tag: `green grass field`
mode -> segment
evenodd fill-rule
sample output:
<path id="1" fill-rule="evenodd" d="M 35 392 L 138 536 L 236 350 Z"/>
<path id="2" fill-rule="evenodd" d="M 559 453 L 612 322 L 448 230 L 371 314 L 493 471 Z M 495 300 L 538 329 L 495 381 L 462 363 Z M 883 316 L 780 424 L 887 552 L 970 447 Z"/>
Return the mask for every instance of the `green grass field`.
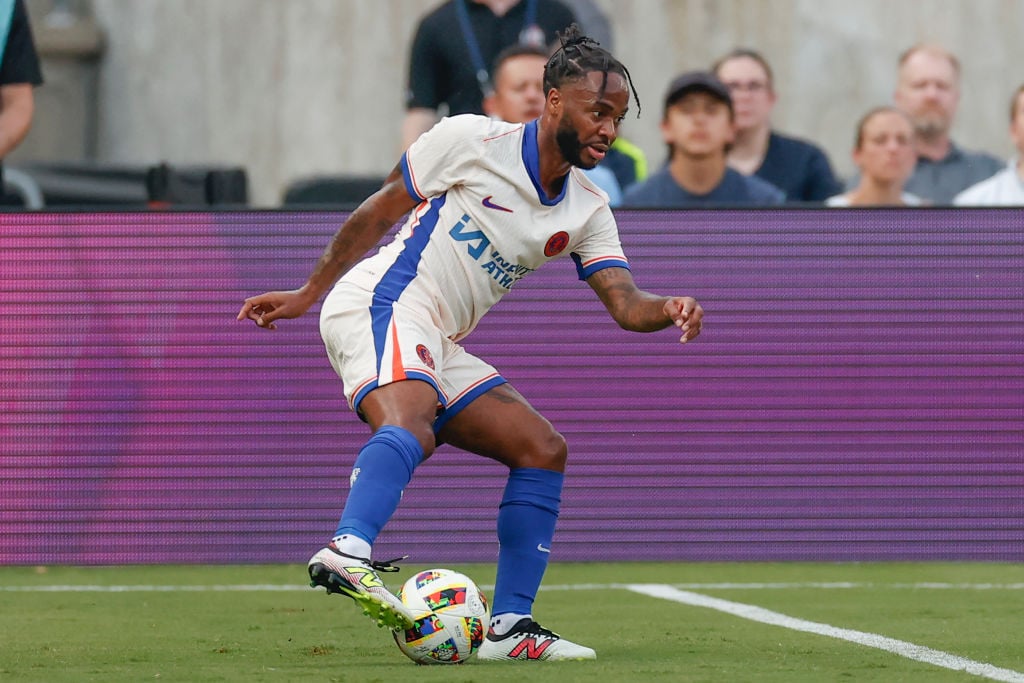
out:
<path id="1" fill-rule="evenodd" d="M 417 667 L 402 656 L 387 632 L 377 629 L 346 599 L 303 588 L 304 566 L 174 566 L 95 568 L 0 568 L 0 681 L 317 681 L 321 682 L 490 681 L 710 681 L 1024 681 L 1024 566 L 1003 564 L 551 564 L 534 614 L 542 624 L 597 650 L 598 661 L 506 665 L 473 661 L 461 666 Z M 715 607 L 687 604 L 626 589 L 627 584 L 671 585 L 687 596 L 718 598 L 756 616 L 759 608 L 790 618 L 785 624 L 764 623 Z M 902 642 L 895 652 L 816 632 L 797 631 L 791 624 L 807 622 L 870 634 L 882 642 Z M 493 583 L 494 567 L 452 566 L 474 577 L 485 589 Z M 915 661 L 913 646 L 923 646 L 947 665 Z M 402 574 L 385 577 L 397 584 L 422 566 L 410 565 Z M 967 663 L 976 673 L 953 670 Z"/>

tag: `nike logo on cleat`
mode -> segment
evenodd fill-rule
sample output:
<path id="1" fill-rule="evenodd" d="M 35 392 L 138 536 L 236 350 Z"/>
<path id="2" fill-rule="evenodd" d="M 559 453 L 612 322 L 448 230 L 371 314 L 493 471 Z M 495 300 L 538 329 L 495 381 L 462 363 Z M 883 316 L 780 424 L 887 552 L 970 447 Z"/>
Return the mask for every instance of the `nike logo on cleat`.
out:
<path id="1" fill-rule="evenodd" d="M 494 195 L 489 195 L 482 200 L 482 204 L 484 207 L 501 211 L 511 213 L 513 213 L 513 210 L 500 205 L 496 204 L 491 201 Z"/>

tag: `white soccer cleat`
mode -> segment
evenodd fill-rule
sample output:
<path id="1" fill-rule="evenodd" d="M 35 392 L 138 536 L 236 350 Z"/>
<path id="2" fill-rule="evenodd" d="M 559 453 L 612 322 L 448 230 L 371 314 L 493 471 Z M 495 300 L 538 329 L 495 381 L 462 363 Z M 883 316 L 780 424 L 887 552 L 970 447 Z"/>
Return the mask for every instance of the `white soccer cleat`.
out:
<path id="1" fill-rule="evenodd" d="M 480 660 L 505 661 L 547 661 L 570 660 L 591 660 L 597 658 L 596 652 L 590 648 L 576 644 L 563 638 L 528 618 L 524 618 L 515 624 L 509 632 L 502 636 L 496 636 L 492 633 L 488 634 L 476 655 Z"/>
<path id="2" fill-rule="evenodd" d="M 377 571 L 399 571 L 390 563 L 396 561 L 376 562 L 342 553 L 332 543 L 314 554 L 308 564 L 311 586 L 320 586 L 326 588 L 328 594 L 337 593 L 351 597 L 377 625 L 397 632 L 413 627 L 416 617 L 401 601 L 386 588 Z"/>

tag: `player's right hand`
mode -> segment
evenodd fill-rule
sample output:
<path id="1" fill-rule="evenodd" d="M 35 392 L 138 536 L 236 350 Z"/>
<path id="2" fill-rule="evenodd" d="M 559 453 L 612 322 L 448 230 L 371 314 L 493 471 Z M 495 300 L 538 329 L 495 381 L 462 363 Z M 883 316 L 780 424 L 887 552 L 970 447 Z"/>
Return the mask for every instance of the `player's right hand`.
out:
<path id="1" fill-rule="evenodd" d="M 257 326 L 271 330 L 276 330 L 275 320 L 297 318 L 306 312 L 312 303 L 307 297 L 303 296 L 301 290 L 269 292 L 248 298 L 244 302 L 237 316 L 237 321 L 252 320 Z"/>
<path id="2" fill-rule="evenodd" d="M 699 303 L 692 297 L 671 297 L 665 302 L 664 311 L 683 334 L 679 342 L 686 343 L 699 335 L 702 329 L 703 309 Z"/>

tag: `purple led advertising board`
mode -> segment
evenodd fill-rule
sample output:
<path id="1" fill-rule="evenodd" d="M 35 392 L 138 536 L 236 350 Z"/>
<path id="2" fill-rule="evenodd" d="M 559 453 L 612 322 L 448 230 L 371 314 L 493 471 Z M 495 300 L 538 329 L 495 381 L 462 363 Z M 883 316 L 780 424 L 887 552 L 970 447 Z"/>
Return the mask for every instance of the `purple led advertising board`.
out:
<path id="1" fill-rule="evenodd" d="M 673 330 L 641 335 L 619 330 L 565 258 L 520 281 L 464 344 L 497 367 L 568 438 L 570 458 L 553 560 L 1024 560 L 1024 235 L 1020 211 L 919 209 L 619 212 L 623 243 L 639 286 L 657 293 L 694 294 L 707 310 L 705 331 L 696 343 L 680 346 Z M 244 296 L 301 284 L 344 214 L 302 212 L 1 214 L 0 286 L 2 290 L 0 453 L 0 564 L 240 563 L 303 562 L 334 531 L 352 464 L 368 430 L 347 408 L 318 336 L 317 309 L 271 333 L 233 319 Z M 376 548 L 382 556 L 409 554 L 416 563 L 490 561 L 496 558 L 495 513 L 505 480 L 501 465 L 443 447 L 419 470 Z"/>

